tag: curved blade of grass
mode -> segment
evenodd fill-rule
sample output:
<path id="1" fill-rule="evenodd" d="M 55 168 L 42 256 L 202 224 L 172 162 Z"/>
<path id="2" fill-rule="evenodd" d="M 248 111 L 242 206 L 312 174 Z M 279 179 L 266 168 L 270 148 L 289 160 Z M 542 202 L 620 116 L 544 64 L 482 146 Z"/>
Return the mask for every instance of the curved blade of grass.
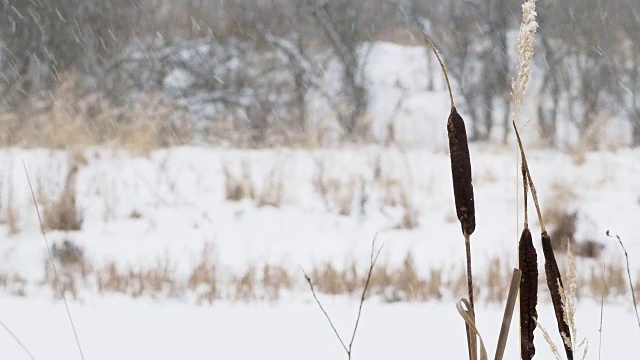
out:
<path id="1" fill-rule="evenodd" d="M 471 329 L 471 333 L 479 339 L 480 343 L 480 360 L 488 360 L 488 356 L 484 342 L 475 324 L 475 317 L 473 313 L 473 309 L 470 304 L 468 300 L 463 298 L 456 304 L 456 308 L 468 327 Z"/>

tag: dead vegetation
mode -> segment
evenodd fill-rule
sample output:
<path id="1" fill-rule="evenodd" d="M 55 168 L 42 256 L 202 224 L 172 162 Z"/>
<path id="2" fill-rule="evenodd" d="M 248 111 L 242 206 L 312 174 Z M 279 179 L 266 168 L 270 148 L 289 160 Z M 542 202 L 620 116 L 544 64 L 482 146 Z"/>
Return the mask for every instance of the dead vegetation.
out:
<path id="1" fill-rule="evenodd" d="M 192 137 L 192 129 L 187 115 L 164 95 L 157 93 L 146 93 L 136 98 L 130 105 L 122 106 L 116 104 L 100 94 L 83 91 L 83 83 L 73 75 L 63 74 L 52 93 L 43 94 L 37 93 L 30 95 L 16 108 L 10 109 L 0 108 L 0 123 L 6 130 L 0 136 L 0 147 L 44 147 L 54 149 L 74 149 L 100 145 L 129 150 L 136 154 L 147 155 L 154 149 L 191 143 Z"/>
<path id="2" fill-rule="evenodd" d="M 41 190 L 40 195 L 44 202 L 43 211 L 43 224 L 46 229 L 51 230 L 73 231 L 80 230 L 83 221 L 82 216 L 78 208 L 76 198 L 76 180 L 79 167 L 77 164 L 70 164 L 64 183 L 63 189 L 57 197 L 51 198 Z"/>
<path id="3" fill-rule="evenodd" d="M 268 172 L 264 175 L 253 173 L 247 161 L 242 161 L 239 167 L 241 169 L 234 168 L 228 163 L 223 164 L 224 187 L 225 193 L 225 200 L 233 202 L 238 202 L 244 200 L 253 200 L 258 207 L 262 207 L 269 206 L 277 208 L 281 207 L 285 200 L 285 180 L 282 165 L 274 164 Z M 262 185 L 258 186 L 255 179 L 259 177 L 263 177 L 260 182 Z"/>
<path id="4" fill-rule="evenodd" d="M 220 266 L 216 260 L 214 248 L 204 246 L 199 257 L 188 272 L 182 275 L 176 271 L 175 262 L 165 257 L 159 258 L 146 267 L 130 266 L 110 260 L 98 266 L 88 259 L 82 246 L 70 239 L 53 243 L 52 254 L 65 292 L 75 298 L 81 299 L 84 293 L 117 294 L 134 297 L 187 299 L 201 305 L 211 304 L 217 301 L 232 301 L 251 302 L 262 301 L 277 302 L 287 294 L 298 294 L 305 287 L 297 275 L 297 268 L 289 268 L 281 264 L 267 263 L 247 267 L 243 270 L 234 271 Z M 386 262 L 379 262 L 372 271 L 368 293 L 383 302 L 422 302 L 458 298 L 466 293 L 466 276 L 464 268 L 452 266 L 444 268 L 419 269 L 413 256 L 409 252 L 400 263 L 393 265 Z M 613 301 L 630 295 L 625 269 L 620 261 L 609 261 L 605 270 L 598 264 L 586 260 L 578 263 L 579 269 L 576 279 L 578 286 L 577 298 L 599 300 L 603 294 L 607 300 Z M 357 259 L 350 259 L 342 267 L 330 262 L 321 262 L 312 267 L 309 272 L 318 293 L 340 296 L 356 296 L 367 276 Z M 499 304 L 503 302 L 507 292 L 512 269 L 504 262 L 503 255 L 487 259 L 488 266 L 474 280 L 477 297 L 487 303 Z M 49 261 L 44 263 L 44 279 L 35 281 L 18 274 L 0 272 L 0 288 L 3 293 L 25 296 L 43 286 L 50 287 L 55 297 L 61 296 Z M 568 270 L 563 257 L 560 261 L 560 270 L 564 275 Z M 640 288 L 640 279 L 635 288 Z"/>

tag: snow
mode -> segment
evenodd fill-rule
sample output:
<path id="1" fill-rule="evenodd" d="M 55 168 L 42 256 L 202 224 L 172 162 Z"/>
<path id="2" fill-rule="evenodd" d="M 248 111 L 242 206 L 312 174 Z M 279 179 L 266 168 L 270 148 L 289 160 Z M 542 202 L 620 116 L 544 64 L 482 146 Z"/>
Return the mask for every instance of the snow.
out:
<path id="1" fill-rule="evenodd" d="M 347 357 L 319 309 L 311 301 L 271 304 L 220 303 L 209 307 L 199 307 L 180 303 L 108 298 L 70 304 L 85 357 L 93 360 L 198 359 L 224 358 L 231 359 L 277 358 L 282 359 L 334 359 Z M 452 304 L 434 302 L 388 304 L 366 303 L 353 347 L 353 359 L 413 359 L 436 358 L 465 359 L 466 355 L 464 326 Z M 62 302 L 0 298 L 0 318 L 21 340 L 37 359 L 80 359 Z M 625 358 L 633 349 L 633 342 L 637 337 L 637 326 L 627 307 L 616 304 L 605 306 L 601 348 L 603 358 Z M 588 359 L 596 358 L 599 345 L 599 304 L 589 302 L 578 306 L 578 338 L 586 337 L 589 341 Z M 351 335 L 357 307 L 357 302 L 328 298 L 324 302 L 338 329 L 347 342 Z M 495 350 L 502 312 L 499 306 L 482 306 L 478 311 L 478 324 L 491 357 Z M 5 359 L 30 359 L 9 335 L 0 330 L 0 351 Z M 511 331 L 504 359 L 516 359 L 519 351 L 517 332 Z M 547 304 L 540 307 L 541 321 L 553 336 L 552 306 Z M 548 346 L 543 342 L 541 333 L 536 330 L 537 358 L 544 359 L 553 358 Z"/>

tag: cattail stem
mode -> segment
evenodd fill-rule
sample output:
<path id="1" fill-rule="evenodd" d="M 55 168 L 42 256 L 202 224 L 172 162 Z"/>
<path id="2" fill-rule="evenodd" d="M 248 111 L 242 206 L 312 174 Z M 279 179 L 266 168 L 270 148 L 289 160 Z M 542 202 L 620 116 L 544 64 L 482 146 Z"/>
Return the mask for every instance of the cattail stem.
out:
<path id="1" fill-rule="evenodd" d="M 465 246 L 466 250 L 467 270 L 467 275 L 468 289 L 469 301 L 472 308 L 474 305 L 474 301 L 473 280 L 472 273 L 471 254 L 470 239 L 470 235 L 465 233 Z"/>
<path id="2" fill-rule="evenodd" d="M 546 232 L 542 215 L 538 200 L 537 192 L 532 179 L 530 172 L 521 140 L 515 121 L 512 122 L 515 131 L 521 155 L 522 159 L 522 165 L 526 173 L 529 187 L 531 191 L 535 206 L 542 232 Z"/>
<path id="3" fill-rule="evenodd" d="M 524 229 L 528 229 L 528 187 L 527 174 L 525 166 L 523 161 L 521 168 L 521 169 L 523 180 L 524 203 Z"/>
<path id="4" fill-rule="evenodd" d="M 466 257 L 467 275 L 468 294 L 471 314 L 472 319 L 475 321 L 474 295 L 471 256 L 470 235 L 465 232 L 464 234 L 465 240 Z M 468 341 L 470 356 L 471 360 L 477 359 L 477 346 L 476 335 L 473 329 L 468 328 Z"/>
<path id="5" fill-rule="evenodd" d="M 433 51 L 439 63 L 444 74 L 447 87 L 450 99 L 450 104 L 452 109 L 455 108 L 455 105 L 452 93 L 452 89 L 450 83 L 447 71 L 445 66 L 441 58 L 440 57 L 439 52 L 429 37 L 427 33 L 423 29 L 423 32 L 425 36 L 426 41 Z"/>

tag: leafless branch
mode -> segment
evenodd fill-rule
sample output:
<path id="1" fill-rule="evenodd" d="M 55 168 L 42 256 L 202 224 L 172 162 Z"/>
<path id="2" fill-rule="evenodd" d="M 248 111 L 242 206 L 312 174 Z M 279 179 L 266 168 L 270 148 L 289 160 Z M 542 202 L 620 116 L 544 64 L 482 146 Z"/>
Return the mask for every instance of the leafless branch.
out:
<path id="1" fill-rule="evenodd" d="M 302 269 L 306 280 L 310 287 L 314 299 L 318 305 L 328 321 L 335 334 L 350 359 L 350 352 L 339 334 L 330 317 L 322 305 L 317 296 L 310 278 L 304 270 Z"/>
<path id="2" fill-rule="evenodd" d="M 351 359 L 352 352 L 352 348 L 356 335 L 362 312 L 363 305 L 366 298 L 366 294 L 369 286 L 374 267 L 385 244 L 382 244 L 376 251 L 376 245 L 377 233 L 372 243 L 370 259 L 370 263 L 365 284 L 360 299 L 359 306 L 357 315 L 352 335 L 348 347 L 345 343 L 337 330 L 330 317 L 322 305 L 317 296 L 314 288 L 311 279 L 303 269 L 302 270 L 306 280 L 311 290 L 314 299 L 320 308 L 346 353 L 349 360 Z"/>
<path id="3" fill-rule="evenodd" d="M 355 324 L 354 329 L 351 340 L 349 344 L 349 353 L 351 353 L 352 345 L 354 341 L 356 334 L 359 322 L 361 315 L 363 305 L 366 295 L 374 267 L 376 263 L 380 253 L 384 246 L 384 244 L 380 246 L 376 253 L 375 246 L 377 235 L 376 233 L 376 238 L 373 240 L 371 249 L 370 264 L 365 285 L 362 292 L 359 305 L 358 313 Z"/>

